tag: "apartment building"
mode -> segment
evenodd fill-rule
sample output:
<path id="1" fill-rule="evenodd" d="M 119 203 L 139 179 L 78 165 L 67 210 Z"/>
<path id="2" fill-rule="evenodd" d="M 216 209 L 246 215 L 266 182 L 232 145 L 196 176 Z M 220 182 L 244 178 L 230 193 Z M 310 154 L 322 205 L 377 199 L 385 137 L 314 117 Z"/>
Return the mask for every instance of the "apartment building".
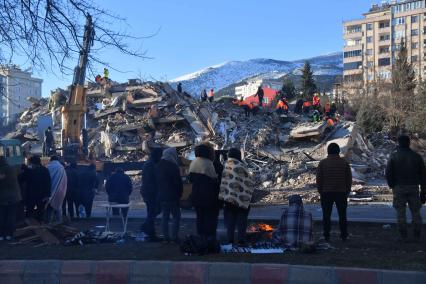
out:
<path id="1" fill-rule="evenodd" d="M 345 40 L 343 61 L 344 65 L 344 82 L 345 86 L 358 86 L 365 85 L 380 78 L 381 79 L 389 80 L 391 76 L 392 65 L 394 64 L 403 39 L 407 48 L 409 60 L 413 63 L 414 70 L 419 76 L 426 77 L 426 0 L 407 0 L 403 1 L 397 1 L 383 2 L 379 5 L 373 5 L 369 11 L 364 14 L 362 19 L 352 20 L 344 22 L 344 40 Z"/>
<path id="2" fill-rule="evenodd" d="M 4 66 L 0 66 L 0 117 L 3 124 L 8 124 L 16 120 L 17 115 L 30 106 L 31 104 L 27 99 L 28 97 L 41 98 L 42 80 L 37 78 L 32 77 L 32 73 L 30 72 L 21 70 L 17 65 L 6 65 Z"/>

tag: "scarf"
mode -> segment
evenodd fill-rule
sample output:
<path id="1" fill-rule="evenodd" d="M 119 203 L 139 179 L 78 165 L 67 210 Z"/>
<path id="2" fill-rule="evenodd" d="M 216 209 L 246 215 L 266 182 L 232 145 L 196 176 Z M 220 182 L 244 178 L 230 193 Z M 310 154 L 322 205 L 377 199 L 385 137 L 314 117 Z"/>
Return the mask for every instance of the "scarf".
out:
<path id="1" fill-rule="evenodd" d="M 211 160 L 204 158 L 198 157 L 193 161 L 191 162 L 189 170 L 190 173 L 202 174 L 214 179 L 218 178 L 217 177 L 217 174 L 214 167 L 213 163 Z"/>

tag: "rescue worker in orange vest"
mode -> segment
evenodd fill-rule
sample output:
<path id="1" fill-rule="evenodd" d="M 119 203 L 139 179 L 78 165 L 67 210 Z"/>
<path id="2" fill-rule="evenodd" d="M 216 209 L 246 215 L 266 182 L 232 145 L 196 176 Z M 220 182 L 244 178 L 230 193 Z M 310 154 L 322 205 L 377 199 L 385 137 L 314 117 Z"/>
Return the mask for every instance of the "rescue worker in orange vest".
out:
<path id="1" fill-rule="evenodd" d="M 252 114 L 255 115 L 256 113 L 256 108 L 253 102 L 250 103 L 246 101 L 241 98 L 241 100 L 235 101 L 234 100 L 234 104 L 236 104 L 244 109 L 245 113 L 245 116 L 248 117 Z"/>
<path id="2" fill-rule="evenodd" d="M 313 102 L 312 103 L 314 108 L 319 110 L 320 104 L 320 99 L 318 95 L 319 94 L 315 94 L 313 98 Z"/>
<path id="3" fill-rule="evenodd" d="M 208 99 L 211 104 L 214 100 L 214 91 L 215 90 L 211 89 L 208 95 Z"/>
<path id="4" fill-rule="evenodd" d="M 305 113 L 309 113 L 310 109 L 310 108 L 312 105 L 313 104 L 309 101 L 305 101 L 303 104 L 303 110 Z"/>
<path id="5" fill-rule="evenodd" d="M 283 114 L 287 114 L 289 109 L 289 107 L 286 99 L 284 98 L 280 98 L 278 102 L 276 108 L 277 112 L 279 115 Z"/>
<path id="6" fill-rule="evenodd" d="M 263 105 L 264 91 L 262 87 L 263 86 L 259 86 L 257 92 L 254 97 L 258 97 L 259 103 L 259 107 L 263 107 Z"/>

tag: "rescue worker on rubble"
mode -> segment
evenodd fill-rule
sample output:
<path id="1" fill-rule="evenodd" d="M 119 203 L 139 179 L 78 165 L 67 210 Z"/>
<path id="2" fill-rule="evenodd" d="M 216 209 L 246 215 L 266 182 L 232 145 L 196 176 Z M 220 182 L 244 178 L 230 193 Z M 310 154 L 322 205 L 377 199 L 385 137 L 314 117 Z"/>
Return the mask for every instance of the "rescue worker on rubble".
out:
<path id="1" fill-rule="evenodd" d="M 104 68 L 103 71 L 103 73 L 105 81 L 108 81 L 109 77 L 109 70 L 106 68 Z"/>
<path id="2" fill-rule="evenodd" d="M 297 114 L 301 114 L 302 112 L 304 101 L 303 99 L 298 99 L 300 100 L 297 100 L 294 110 L 295 113 Z"/>
<path id="3" fill-rule="evenodd" d="M 311 109 L 312 103 L 309 101 L 305 101 L 303 102 L 303 106 L 302 108 L 305 114 L 309 113 L 310 111 L 310 107 Z"/>
<path id="4" fill-rule="evenodd" d="M 289 110 L 288 102 L 287 102 L 286 98 L 280 98 L 277 104 L 276 109 L 276 110 L 279 115 L 283 114 L 287 114 Z"/>
<path id="5" fill-rule="evenodd" d="M 214 100 L 214 89 L 211 89 L 208 95 L 208 99 L 211 104 Z"/>
<path id="6" fill-rule="evenodd" d="M 330 117 L 331 115 L 331 107 L 330 102 L 327 102 L 324 107 L 324 112 L 325 116 Z"/>
<path id="7" fill-rule="evenodd" d="M 314 108 L 315 109 L 319 110 L 320 108 L 320 96 L 319 98 L 318 94 L 315 94 L 313 97 L 312 104 Z"/>
<path id="8" fill-rule="evenodd" d="M 179 82 L 177 86 L 177 89 L 178 93 L 182 93 L 182 84 Z"/>
<path id="9" fill-rule="evenodd" d="M 49 156 L 53 153 L 55 152 L 55 143 L 52 130 L 50 126 L 45 130 L 44 134 L 43 149 L 43 155 L 45 156 Z"/>
<path id="10" fill-rule="evenodd" d="M 426 170 L 423 158 L 417 153 L 410 149 L 410 138 L 406 135 L 402 135 L 397 138 L 399 146 L 396 151 L 391 156 L 388 162 L 386 170 L 386 176 L 387 182 L 393 193 L 393 205 L 397 212 L 397 216 L 398 228 L 400 236 L 399 241 L 406 241 L 408 236 L 407 232 L 406 215 L 406 206 L 407 202 L 412 216 L 412 221 L 415 241 L 419 241 L 421 236 L 422 218 L 420 212 L 422 205 L 426 203 Z M 421 189 L 419 196 L 419 185 Z"/>
<path id="11" fill-rule="evenodd" d="M 206 102 L 208 97 L 206 90 L 207 89 L 203 89 L 200 96 L 201 102 Z"/>
<path id="12" fill-rule="evenodd" d="M 243 108 L 246 118 L 247 117 L 251 116 L 249 115 L 251 114 L 255 115 L 256 113 L 256 108 L 253 102 L 248 102 L 242 99 L 244 98 L 242 96 L 240 100 L 235 100 L 234 103 L 235 104 Z"/>
<path id="13" fill-rule="evenodd" d="M 261 85 L 260 87 L 259 85 L 257 92 L 254 97 L 258 97 L 259 102 L 258 105 L 260 108 L 264 106 L 263 105 L 264 92 Z"/>

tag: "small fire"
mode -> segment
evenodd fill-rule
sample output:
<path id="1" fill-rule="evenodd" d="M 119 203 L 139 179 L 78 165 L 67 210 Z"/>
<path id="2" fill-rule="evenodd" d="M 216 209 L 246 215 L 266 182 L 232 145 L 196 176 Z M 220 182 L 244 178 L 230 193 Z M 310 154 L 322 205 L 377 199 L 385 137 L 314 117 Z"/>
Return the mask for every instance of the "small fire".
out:
<path id="1" fill-rule="evenodd" d="M 248 231 L 249 232 L 272 232 L 274 230 L 273 227 L 268 224 L 262 223 L 258 223 L 260 224 L 254 224 L 249 226 Z"/>

